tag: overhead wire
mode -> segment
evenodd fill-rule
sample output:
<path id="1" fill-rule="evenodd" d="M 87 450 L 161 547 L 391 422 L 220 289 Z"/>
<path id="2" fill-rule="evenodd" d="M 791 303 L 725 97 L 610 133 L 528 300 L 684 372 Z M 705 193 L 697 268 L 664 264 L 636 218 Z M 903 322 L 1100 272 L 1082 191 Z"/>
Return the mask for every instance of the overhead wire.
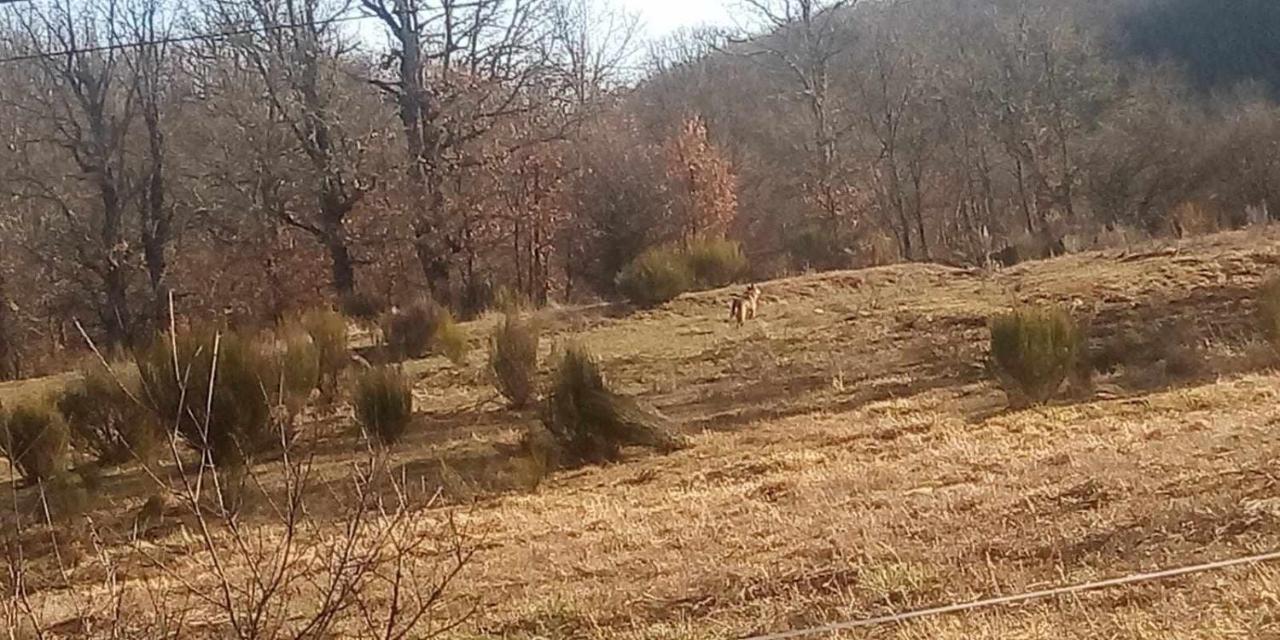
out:
<path id="1" fill-rule="evenodd" d="M 153 46 L 218 40 L 247 35 L 261 35 L 277 31 L 333 24 L 346 23 L 378 18 L 370 13 L 357 15 L 339 16 L 323 20 L 305 21 L 225 30 L 214 33 L 201 33 L 126 42 L 115 43 L 77 48 L 22 54 L 0 58 L 0 64 L 12 63 L 56 57 L 123 50 Z M 0 0 L 0 4 L 26 2 L 30 0 Z"/>

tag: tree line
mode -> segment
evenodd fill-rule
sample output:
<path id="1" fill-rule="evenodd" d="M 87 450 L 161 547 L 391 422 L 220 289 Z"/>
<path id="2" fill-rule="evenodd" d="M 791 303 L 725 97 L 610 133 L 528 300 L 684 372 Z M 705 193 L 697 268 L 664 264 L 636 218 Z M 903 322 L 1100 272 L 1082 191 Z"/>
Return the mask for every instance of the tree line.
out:
<path id="1" fill-rule="evenodd" d="M 1209 46 L 1235 23 L 1258 35 L 1277 22 L 1265 2 L 1207 16 L 1191 0 L 748 0 L 746 30 L 705 28 L 642 44 L 634 17 L 595 0 L 207 0 L 179 5 L 168 0 L 56 0 L 3 7 L 0 29 L 0 374 L 12 378 L 75 342 L 72 319 L 105 344 L 128 345 L 167 325 L 170 300 L 183 318 L 262 325 L 304 308 L 333 303 L 363 314 L 426 295 L 466 315 L 507 294 L 538 304 L 614 295 L 617 273 L 651 246 L 709 235 L 740 241 L 757 276 L 912 260 L 981 264 L 995 255 L 1030 257 L 1097 246 L 1118 235 L 1190 233 L 1266 218 L 1276 160 L 1275 51 L 1263 37 L 1241 37 L 1239 47 Z"/>

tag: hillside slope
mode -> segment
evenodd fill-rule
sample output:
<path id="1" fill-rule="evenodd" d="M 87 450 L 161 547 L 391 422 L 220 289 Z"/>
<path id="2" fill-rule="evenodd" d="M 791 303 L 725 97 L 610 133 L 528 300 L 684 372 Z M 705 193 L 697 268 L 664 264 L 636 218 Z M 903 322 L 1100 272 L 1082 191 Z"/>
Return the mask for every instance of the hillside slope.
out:
<path id="1" fill-rule="evenodd" d="M 661 407 L 692 436 L 692 448 L 666 457 L 637 450 L 616 465 L 554 474 L 529 491 L 510 462 L 510 452 L 530 416 L 516 416 L 492 403 L 479 349 L 461 370 L 435 358 L 413 363 L 421 428 L 394 455 L 410 481 L 432 484 L 447 474 L 457 516 L 482 547 L 453 588 L 477 610 L 456 637 L 561 638 L 723 638 L 853 618 L 1280 548 L 1280 379 L 1268 370 L 1275 358 L 1254 336 L 1251 294 L 1260 280 L 1280 263 L 1276 233 L 1224 234 L 1169 248 L 1072 256 L 987 274 L 925 264 L 810 275 L 765 283 L 760 318 L 740 330 L 726 322 L 728 290 L 691 294 L 653 311 L 612 318 L 608 308 L 558 310 L 545 317 L 555 340 L 580 339 L 600 355 L 612 383 Z M 1280 638 L 1280 567 L 1263 566 L 877 629 L 848 637 L 955 638 Z M 1016 302 L 1059 301 L 1091 320 L 1091 349 L 1104 364 L 1092 388 L 1048 408 L 1013 412 L 985 374 L 986 318 Z M 317 465 L 323 475 L 350 463 L 353 448 L 338 419 L 318 426 Z M 108 479 L 100 521 L 141 500 L 128 473 Z M 197 546 L 178 532 L 153 542 L 178 561 Z M 468 326 L 478 345 L 494 320 Z M 65 594 L 43 594 L 55 610 Z"/>

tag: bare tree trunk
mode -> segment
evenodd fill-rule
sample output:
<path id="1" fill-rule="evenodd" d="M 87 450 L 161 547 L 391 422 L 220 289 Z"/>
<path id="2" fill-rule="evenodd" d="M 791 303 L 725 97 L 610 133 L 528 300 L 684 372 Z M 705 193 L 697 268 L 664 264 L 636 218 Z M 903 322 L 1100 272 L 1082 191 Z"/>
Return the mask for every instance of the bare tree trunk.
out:
<path id="1" fill-rule="evenodd" d="M 11 313 L 10 302 L 3 274 L 0 274 L 0 381 L 18 379 L 21 375 L 21 366 L 20 356 L 14 334 L 14 321 Z"/>
<path id="2" fill-rule="evenodd" d="M 128 282 L 125 271 L 127 262 L 127 245 L 124 241 L 121 233 L 123 210 L 113 171 L 109 167 L 98 169 L 100 197 L 103 207 L 103 219 L 101 229 L 101 245 L 106 255 L 100 273 L 103 284 L 105 304 L 98 312 L 104 327 L 107 345 L 112 347 L 128 344 L 132 337 L 132 319 L 128 302 Z M 104 134 L 94 133 L 95 138 L 100 140 Z M 97 132 L 96 124 L 90 125 Z"/>
<path id="3" fill-rule="evenodd" d="M 166 188 L 164 176 L 164 134 L 160 126 L 159 106 L 149 99 L 144 109 L 144 119 L 148 135 L 149 162 L 143 207 L 142 226 L 142 240 L 144 259 L 149 278 L 152 297 L 150 320 L 152 328 L 163 326 L 167 312 L 167 302 L 169 297 L 167 249 L 171 239 L 171 215 L 166 209 Z"/>
<path id="4" fill-rule="evenodd" d="M 330 222 L 327 226 L 325 236 L 325 244 L 330 260 L 331 279 L 334 290 L 342 297 L 347 297 L 354 293 L 356 281 L 354 262 L 339 219 L 336 224 Z"/>
<path id="5" fill-rule="evenodd" d="M 132 68 L 133 90 L 137 97 L 146 135 L 147 151 L 145 166 L 142 171 L 143 183 L 139 205 L 141 242 L 144 262 L 150 286 L 151 302 L 146 324 L 149 331 L 164 326 L 167 320 L 169 294 L 167 253 L 172 237 L 172 213 L 168 208 L 165 172 L 166 150 L 166 136 L 162 120 L 162 103 L 165 93 L 164 67 L 167 50 L 163 44 L 149 44 L 141 47 L 128 59 Z M 164 27 L 160 26 L 160 6 L 157 2 L 143 1 L 128 17 L 128 26 L 134 40 L 140 42 L 158 42 L 165 34 Z"/>

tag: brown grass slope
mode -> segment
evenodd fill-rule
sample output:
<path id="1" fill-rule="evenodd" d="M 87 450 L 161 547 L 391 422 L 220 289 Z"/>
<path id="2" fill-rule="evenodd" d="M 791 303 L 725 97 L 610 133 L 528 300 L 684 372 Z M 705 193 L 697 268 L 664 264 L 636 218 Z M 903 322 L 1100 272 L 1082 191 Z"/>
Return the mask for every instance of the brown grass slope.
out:
<path id="1" fill-rule="evenodd" d="M 740 330 L 724 321 L 730 290 L 685 295 L 658 309 L 623 318 L 604 308 L 548 311 L 543 356 L 572 334 L 597 353 L 612 384 L 661 408 L 691 435 L 692 448 L 668 455 L 634 452 L 620 464 L 555 474 L 533 492 L 520 490 L 508 460 L 528 416 L 514 416 L 492 398 L 480 349 L 462 369 L 434 357 L 411 364 L 421 428 L 412 430 L 395 455 L 409 478 L 435 483 L 445 466 L 467 486 L 458 517 L 485 542 L 454 589 L 476 600 L 477 613 L 458 638 L 722 638 L 865 616 L 1280 548 L 1280 386 L 1253 328 L 1251 291 L 1280 261 L 1276 233 L 1215 235 L 1170 249 L 1085 254 L 1021 266 L 992 275 L 929 264 L 795 277 L 765 284 L 760 319 Z M 926 638 L 1280 638 L 1280 567 L 1258 567 L 871 630 L 843 637 Z M 1011 412 L 984 370 L 987 317 L 1011 304 L 1044 300 L 1064 303 L 1092 321 L 1091 349 L 1112 359 L 1091 390 L 1039 410 Z M 314 425 L 311 442 L 320 470 L 341 468 L 353 447 L 328 430 Z M 127 476 L 106 479 L 100 518 L 135 500 L 139 482 Z M 184 537 L 175 533 L 152 542 L 181 562 Z M 476 344 L 489 334 L 492 318 L 465 327 Z M 66 594 L 44 594 L 52 608 Z"/>

